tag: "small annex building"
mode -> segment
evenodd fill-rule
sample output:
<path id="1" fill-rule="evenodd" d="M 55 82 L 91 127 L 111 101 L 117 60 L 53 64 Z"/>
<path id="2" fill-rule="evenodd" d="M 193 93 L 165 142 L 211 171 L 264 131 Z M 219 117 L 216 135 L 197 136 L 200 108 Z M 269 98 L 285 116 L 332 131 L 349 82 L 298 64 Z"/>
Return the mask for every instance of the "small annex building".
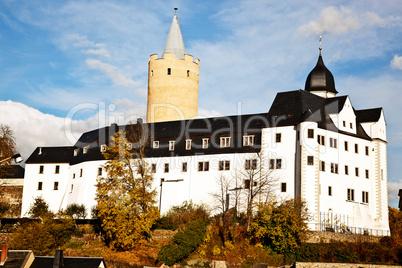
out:
<path id="1" fill-rule="evenodd" d="M 26 162 L 22 213 L 23 217 L 36 196 L 42 196 L 49 203 L 52 210 L 57 211 L 73 203 L 86 205 L 89 218 L 91 208 L 95 206 L 96 181 L 99 176 L 106 176 L 102 166 L 106 163 L 102 153 L 110 144 L 110 137 L 120 130 L 130 131 L 134 129 L 144 130 L 146 142 L 145 157 L 154 175 L 154 186 L 158 192 L 158 203 L 161 213 L 167 212 L 169 208 L 190 200 L 195 203 L 204 203 L 215 209 L 216 201 L 213 196 L 220 188 L 218 182 L 220 178 L 231 178 L 233 183 L 226 195 L 226 207 L 239 206 L 239 194 L 259 184 L 258 180 L 242 175 L 251 173 L 268 174 L 272 179 L 268 198 L 286 199 L 300 197 L 306 202 L 310 218 L 308 223 L 311 230 L 325 230 L 329 228 L 334 230 L 377 235 L 389 235 L 388 215 L 386 123 L 383 108 L 355 109 L 348 95 L 338 96 L 334 77 L 324 64 L 320 48 L 317 64 L 307 76 L 303 89 L 277 93 L 269 110 L 258 114 L 238 115 L 196 119 L 193 115 L 194 111 L 186 108 L 187 114 L 177 118 L 177 114 L 166 117 L 164 112 L 153 112 L 150 107 L 163 107 L 162 99 L 148 97 L 148 120 L 145 124 L 140 118 L 136 123 L 125 125 L 112 125 L 83 133 L 74 146 L 64 147 L 37 147 Z M 185 54 L 177 19 L 176 13 L 172 22 L 175 30 L 169 32 L 168 40 L 181 40 L 177 42 L 178 50 L 174 50 L 175 43 L 169 43 L 170 51 L 164 51 L 162 59 L 152 54 L 150 58 L 148 95 L 161 91 L 169 92 L 170 88 L 160 88 L 160 83 L 153 84 L 152 79 L 174 80 L 183 85 L 180 90 L 181 100 L 171 100 L 176 108 L 186 104 L 186 84 L 191 92 L 198 91 L 198 70 L 190 69 L 200 62 Z M 173 61 L 184 61 L 177 65 Z M 152 61 L 160 61 L 155 66 Z"/>

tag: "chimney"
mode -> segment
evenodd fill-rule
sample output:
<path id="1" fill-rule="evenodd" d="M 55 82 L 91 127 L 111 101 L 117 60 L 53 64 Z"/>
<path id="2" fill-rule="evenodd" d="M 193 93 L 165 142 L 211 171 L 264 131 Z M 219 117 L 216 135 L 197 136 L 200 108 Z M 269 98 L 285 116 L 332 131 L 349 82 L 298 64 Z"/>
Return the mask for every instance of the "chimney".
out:
<path id="1" fill-rule="evenodd" d="M 8 249 L 8 244 L 4 244 L 2 245 L 2 249 L 0 263 L 5 263 L 6 259 L 7 259 Z"/>
<path id="2" fill-rule="evenodd" d="M 53 268 L 60 268 L 64 267 L 63 254 L 63 250 L 56 250 L 54 259 L 53 264 Z"/>

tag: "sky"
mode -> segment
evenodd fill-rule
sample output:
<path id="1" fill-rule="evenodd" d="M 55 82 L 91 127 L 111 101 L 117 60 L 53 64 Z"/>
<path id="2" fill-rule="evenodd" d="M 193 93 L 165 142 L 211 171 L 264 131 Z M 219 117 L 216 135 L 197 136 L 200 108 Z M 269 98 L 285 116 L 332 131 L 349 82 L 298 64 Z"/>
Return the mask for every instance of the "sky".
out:
<path id="1" fill-rule="evenodd" d="M 402 6 L 400 0 L 357 0 L 353 1 L 291 0 L 274 1 L 268 0 L 224 0 L 220 1 L 164 0 L 145 1 L 133 0 L 96 1 L 91 0 L 1 0 L 0 8 L 0 123 L 9 125 L 15 133 L 19 150 L 26 160 L 37 146 L 51 146 L 72 145 L 83 132 L 113 123 L 124 124 L 141 117 L 146 118 L 148 58 L 152 53 L 161 55 L 176 7 L 186 53 L 200 59 L 199 116 L 210 116 L 259 113 L 268 111 L 277 92 L 304 89 L 305 80 L 317 61 L 321 37 L 322 55 L 326 66 L 334 76 L 338 96 L 349 95 L 355 109 L 383 107 L 387 123 L 389 200 L 391 207 L 397 207 L 397 190 L 402 188 L 402 121 L 400 99 L 402 92 Z"/>

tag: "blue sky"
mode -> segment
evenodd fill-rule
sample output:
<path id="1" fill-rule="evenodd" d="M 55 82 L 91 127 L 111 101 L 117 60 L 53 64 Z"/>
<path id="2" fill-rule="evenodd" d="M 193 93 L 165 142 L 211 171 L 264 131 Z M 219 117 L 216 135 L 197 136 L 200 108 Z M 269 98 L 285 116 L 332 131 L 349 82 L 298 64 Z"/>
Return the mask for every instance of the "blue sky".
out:
<path id="1" fill-rule="evenodd" d="M 84 1 L 2 0 L 0 7 L 0 122 L 8 124 L 14 129 L 20 151 L 27 158 L 36 146 L 69 145 L 83 132 L 113 122 L 123 123 L 137 117 L 144 117 L 146 112 L 147 67 L 149 55 L 156 53 L 161 55 L 174 12 L 173 8 L 178 6 L 178 17 L 187 53 L 201 59 L 200 72 L 199 102 L 200 114 L 205 116 L 256 113 L 267 112 L 277 92 L 304 88 L 305 79 L 317 61 L 320 34 L 322 38 L 322 54 L 326 65 L 334 75 L 338 95 L 349 95 L 356 109 L 384 107 L 388 128 L 388 169 L 390 204 L 396 208 L 397 189 L 402 188 L 402 166 L 398 163 L 402 156 L 402 119 L 399 101 L 402 90 L 402 4 L 396 0 L 379 1 L 368 0 L 346 1 L 290 1 L 239 0 L 217 1 Z"/>

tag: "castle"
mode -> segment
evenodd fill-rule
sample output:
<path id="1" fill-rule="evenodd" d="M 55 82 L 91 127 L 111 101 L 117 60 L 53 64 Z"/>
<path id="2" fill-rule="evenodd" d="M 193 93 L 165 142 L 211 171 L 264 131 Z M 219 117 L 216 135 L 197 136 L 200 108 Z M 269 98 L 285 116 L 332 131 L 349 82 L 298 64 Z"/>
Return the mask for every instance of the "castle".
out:
<path id="1" fill-rule="evenodd" d="M 162 214 L 171 207 L 189 201 L 215 206 L 216 201 L 213 194 L 220 191 L 219 179 L 230 179 L 235 182 L 225 193 L 225 207 L 238 206 L 239 193 L 258 186 L 262 177 L 269 177 L 270 190 L 258 198 L 274 197 L 280 199 L 300 197 L 306 202 L 310 217 L 308 224 L 311 230 L 335 229 L 339 231 L 347 229 L 353 232 L 377 235 L 389 235 L 388 219 L 386 122 L 382 108 L 355 110 L 348 95 L 338 97 L 334 77 L 324 64 L 320 49 L 317 63 L 307 77 L 304 89 L 278 93 L 269 111 L 258 114 L 239 115 L 197 119 L 199 70 L 200 61 L 186 54 L 178 20 L 175 13 L 162 56 L 151 55 L 149 61 L 147 122 L 138 121 L 135 125 L 149 130 L 146 158 L 154 175 L 154 186 L 158 192 L 158 204 Z M 89 216 L 91 208 L 95 206 L 96 181 L 99 176 L 106 176 L 102 166 L 106 161 L 102 154 L 114 134 L 121 129 L 128 130 L 130 125 L 112 125 L 83 133 L 74 146 L 36 148 L 26 162 L 22 210 L 22 217 L 26 214 L 35 196 L 42 196 L 50 205 L 50 209 L 57 211 L 72 203 L 85 204 Z"/>

